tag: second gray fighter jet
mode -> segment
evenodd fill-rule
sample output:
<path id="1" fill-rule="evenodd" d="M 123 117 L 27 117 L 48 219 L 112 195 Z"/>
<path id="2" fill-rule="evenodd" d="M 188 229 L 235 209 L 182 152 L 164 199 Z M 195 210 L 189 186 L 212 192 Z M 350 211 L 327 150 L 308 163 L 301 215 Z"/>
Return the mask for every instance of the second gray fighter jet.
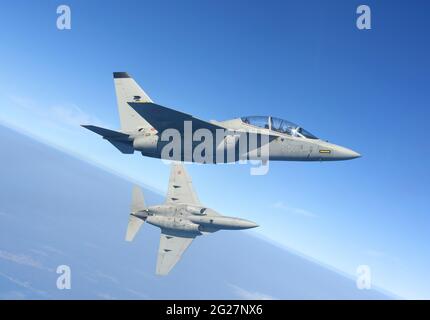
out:
<path id="1" fill-rule="evenodd" d="M 161 232 L 156 271 L 157 275 L 167 275 L 170 271 L 180 259 L 183 253 L 197 236 L 203 235 L 221 230 L 237 230 L 253 228 L 259 226 L 253 222 L 247 220 L 234 217 L 222 216 L 214 210 L 202 205 L 192 187 L 192 182 L 183 165 L 177 164 L 172 165 L 167 195 L 165 203 L 158 205 L 147 207 L 145 204 L 143 195 L 141 191 L 138 187 L 134 187 L 132 201 L 131 212 L 126 234 L 126 241 L 132 241 L 142 225 L 146 222 L 160 228 Z"/>

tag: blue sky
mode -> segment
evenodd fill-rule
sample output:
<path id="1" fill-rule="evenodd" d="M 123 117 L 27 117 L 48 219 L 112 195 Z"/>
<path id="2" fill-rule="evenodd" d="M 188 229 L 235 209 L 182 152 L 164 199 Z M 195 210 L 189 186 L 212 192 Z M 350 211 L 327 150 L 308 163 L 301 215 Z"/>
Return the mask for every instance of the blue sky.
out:
<path id="1" fill-rule="evenodd" d="M 371 266 L 373 284 L 406 298 L 430 298 L 430 279 L 428 195 L 429 191 L 428 141 L 430 54 L 428 37 L 430 4 L 422 1 L 366 1 L 372 10 L 372 30 L 360 31 L 355 27 L 356 9 L 361 1 L 337 1 L 85 1 L 50 1 L 1 3 L 0 30 L 2 76 L 0 80 L 0 121 L 89 161 L 162 191 L 166 188 L 169 170 L 160 160 L 122 155 L 106 142 L 79 127 L 80 123 L 93 123 L 112 128 L 119 128 L 112 76 L 112 71 L 129 71 L 155 102 L 207 119 L 223 120 L 245 115 L 269 114 L 299 123 L 317 136 L 360 152 L 364 156 L 357 160 L 333 163 L 272 163 L 266 176 L 250 176 L 248 165 L 188 165 L 201 201 L 221 212 L 257 221 L 262 226 L 255 232 L 353 276 L 358 266 L 364 264 Z M 72 30 L 60 31 L 56 29 L 56 7 L 64 3 L 70 5 L 72 12 Z"/>

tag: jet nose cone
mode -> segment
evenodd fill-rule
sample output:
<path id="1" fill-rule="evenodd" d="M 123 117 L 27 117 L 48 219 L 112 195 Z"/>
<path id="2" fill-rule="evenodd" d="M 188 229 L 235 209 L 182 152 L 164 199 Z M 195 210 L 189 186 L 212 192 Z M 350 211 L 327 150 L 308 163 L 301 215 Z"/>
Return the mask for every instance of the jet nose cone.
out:
<path id="1" fill-rule="evenodd" d="M 335 158 L 339 160 L 348 160 L 358 158 L 362 155 L 350 149 L 344 147 L 338 146 L 335 147 L 334 154 Z"/>
<path id="2" fill-rule="evenodd" d="M 361 154 L 352 150 L 350 150 L 351 152 L 351 159 L 353 159 L 361 157 Z"/>
<path id="3" fill-rule="evenodd" d="M 241 228 L 245 229 L 256 228 L 254 227 L 259 227 L 259 225 L 254 222 L 246 220 L 242 220 L 240 224 L 241 224 Z"/>

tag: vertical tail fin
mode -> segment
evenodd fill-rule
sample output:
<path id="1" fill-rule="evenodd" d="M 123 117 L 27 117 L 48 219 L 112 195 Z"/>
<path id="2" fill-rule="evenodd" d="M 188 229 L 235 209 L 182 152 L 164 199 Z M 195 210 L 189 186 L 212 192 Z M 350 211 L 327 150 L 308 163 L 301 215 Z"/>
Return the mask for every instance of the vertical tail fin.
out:
<path id="1" fill-rule="evenodd" d="M 144 198 L 143 194 L 140 188 L 136 186 L 134 186 L 132 195 L 131 212 L 128 223 L 125 240 L 128 241 L 132 241 L 137 233 L 144 222 L 146 218 L 146 214 L 144 214 L 145 207 Z"/>
<path id="2" fill-rule="evenodd" d="M 150 98 L 128 73 L 124 72 L 114 72 L 113 74 L 118 107 L 120 119 L 121 129 L 124 132 L 136 130 L 140 128 L 152 128 L 152 126 L 127 104 L 130 102 L 153 102 Z"/>

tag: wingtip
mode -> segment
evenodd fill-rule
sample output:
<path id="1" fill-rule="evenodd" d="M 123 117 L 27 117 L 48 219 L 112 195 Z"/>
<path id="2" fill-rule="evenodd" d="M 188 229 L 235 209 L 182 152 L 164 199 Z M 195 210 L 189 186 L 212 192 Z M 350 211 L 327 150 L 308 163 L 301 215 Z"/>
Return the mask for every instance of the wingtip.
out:
<path id="1" fill-rule="evenodd" d="M 113 75 L 114 79 L 119 78 L 131 78 L 129 74 L 126 72 L 113 72 Z"/>
<path id="2" fill-rule="evenodd" d="M 156 275 L 162 277 L 163 277 L 167 275 L 168 275 L 169 272 L 162 271 L 158 270 L 156 270 Z"/>

